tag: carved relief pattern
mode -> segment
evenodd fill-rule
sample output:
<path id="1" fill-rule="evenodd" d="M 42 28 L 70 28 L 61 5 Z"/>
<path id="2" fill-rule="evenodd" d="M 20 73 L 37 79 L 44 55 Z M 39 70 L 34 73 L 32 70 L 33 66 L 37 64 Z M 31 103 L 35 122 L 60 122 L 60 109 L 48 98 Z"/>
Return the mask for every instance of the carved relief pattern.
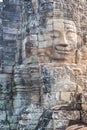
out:
<path id="1" fill-rule="evenodd" d="M 20 21 L 17 20 L 20 26 L 16 27 L 16 31 L 13 29 L 7 30 L 7 32 L 13 34 L 14 39 L 16 43 L 14 46 L 12 54 L 14 55 L 13 59 L 10 58 L 10 54 L 4 56 L 4 52 L 8 52 L 8 49 L 3 49 L 0 41 L 0 48 L 1 52 L 0 55 L 0 66 L 2 67 L 2 63 L 3 57 L 10 59 L 9 60 L 10 67 L 8 67 L 6 59 L 4 62 L 5 65 L 4 69 L 6 70 L 1 70 L 3 68 L 0 68 L 0 95 L 2 101 L 0 105 L 0 109 L 6 109 L 6 112 L 0 113 L 4 120 L 9 121 L 9 129 L 1 129 L 4 130 L 14 129 L 21 130 L 57 130 L 63 130 L 67 129 L 71 122 L 80 121 L 87 123 L 87 96 L 86 92 L 87 88 L 87 8 L 87 4 L 86 0 L 22 0 L 20 1 L 18 5 L 10 6 L 15 8 L 16 12 L 16 16 L 19 8 L 20 16 Z M 4 34 L 3 38 L 8 41 L 7 47 L 11 46 L 8 42 L 13 39 L 12 37 L 5 37 L 6 34 Z M 9 103 L 10 105 L 5 106 L 5 101 Z M 9 7 L 9 10 L 12 11 L 12 8 Z M 2 30 L 2 25 L 0 23 L 0 27 Z M 2 35 L 2 31 L 0 33 L 0 38 Z M 6 18 L 10 20 L 10 16 Z M 5 32 L 3 27 L 3 34 Z M 5 97 L 7 100 L 3 101 Z M 0 117 L 0 124 L 2 120 Z M 7 7 L 10 4 L 6 4 Z M 4 11 L 6 8 L 4 6 Z M 15 15 L 15 19 L 17 18 Z M 10 106 L 12 106 L 10 110 Z"/>

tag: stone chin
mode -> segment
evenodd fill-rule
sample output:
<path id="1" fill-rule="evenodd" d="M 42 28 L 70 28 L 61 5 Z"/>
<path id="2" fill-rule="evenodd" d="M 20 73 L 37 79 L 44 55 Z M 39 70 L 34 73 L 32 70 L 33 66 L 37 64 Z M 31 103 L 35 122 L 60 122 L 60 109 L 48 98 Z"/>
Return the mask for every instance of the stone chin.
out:
<path id="1" fill-rule="evenodd" d="M 62 51 L 59 55 L 59 53 L 54 53 L 53 55 L 53 59 L 56 60 L 65 60 L 63 61 L 67 60 L 66 61 L 70 59 L 72 56 L 71 57 L 70 53 L 65 53 L 67 52 L 62 53 Z"/>
<path id="2" fill-rule="evenodd" d="M 61 51 L 55 50 L 55 52 L 53 52 L 53 57 L 51 58 L 55 61 L 59 60 L 60 61 L 70 62 L 70 63 L 74 61 L 76 49 L 70 49 L 72 50 L 64 51 L 66 50 Z"/>

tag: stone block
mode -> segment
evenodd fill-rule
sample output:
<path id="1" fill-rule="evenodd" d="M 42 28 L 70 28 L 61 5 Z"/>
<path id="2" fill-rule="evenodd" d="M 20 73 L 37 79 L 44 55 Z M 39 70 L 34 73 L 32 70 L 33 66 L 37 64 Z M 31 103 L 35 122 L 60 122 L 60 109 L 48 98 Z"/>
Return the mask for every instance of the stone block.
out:
<path id="1" fill-rule="evenodd" d="M 11 74 L 13 70 L 13 67 L 11 66 L 5 66 L 3 72 L 4 70 L 4 74 L 5 73 Z"/>
<path id="2" fill-rule="evenodd" d="M 6 121 L 6 112 L 4 111 L 0 111 L 0 122 L 4 121 L 5 119 Z"/>
<path id="3" fill-rule="evenodd" d="M 67 103 L 71 102 L 71 92 L 61 92 L 61 100 L 65 102 L 69 102 Z"/>
<path id="4" fill-rule="evenodd" d="M 85 92 L 83 92 L 82 95 L 82 102 L 83 104 L 87 104 L 87 93 Z"/>
<path id="5" fill-rule="evenodd" d="M 67 120 L 54 120 L 54 129 L 62 129 L 63 127 L 63 129 L 67 127 L 69 125 L 69 121 Z"/>
<path id="6" fill-rule="evenodd" d="M 65 120 L 80 120 L 80 112 L 77 110 L 73 110 L 75 111 L 69 110 L 70 111 L 66 110 L 57 110 L 59 111 L 54 111 L 52 117 L 54 120 L 62 120 L 60 121 Z"/>
<path id="7" fill-rule="evenodd" d="M 50 24 L 46 26 L 46 31 L 49 32 L 53 31 L 53 26 L 54 25 Z"/>
<path id="8" fill-rule="evenodd" d="M 30 41 L 37 41 L 37 35 L 33 35 L 35 34 L 31 35 L 30 36 Z M 28 40 L 28 42 L 29 42 L 29 41 Z"/>

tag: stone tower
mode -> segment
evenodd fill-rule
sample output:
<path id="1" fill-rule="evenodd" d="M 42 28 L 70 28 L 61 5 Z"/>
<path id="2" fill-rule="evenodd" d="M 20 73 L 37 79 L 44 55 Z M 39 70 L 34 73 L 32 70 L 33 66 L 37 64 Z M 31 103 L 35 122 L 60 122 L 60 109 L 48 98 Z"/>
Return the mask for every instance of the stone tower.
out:
<path id="1" fill-rule="evenodd" d="M 86 110 L 87 112 L 86 104 L 86 100 L 87 96 L 86 92 L 87 88 L 87 41 L 87 26 L 86 28 L 87 20 L 87 9 L 86 11 L 87 4 L 86 0 L 48 0 L 3 0 L 0 4 L 0 98 L 0 129 L 3 130 L 52 130 L 64 130 L 70 125 L 74 123 L 81 122 L 87 123 Z"/>

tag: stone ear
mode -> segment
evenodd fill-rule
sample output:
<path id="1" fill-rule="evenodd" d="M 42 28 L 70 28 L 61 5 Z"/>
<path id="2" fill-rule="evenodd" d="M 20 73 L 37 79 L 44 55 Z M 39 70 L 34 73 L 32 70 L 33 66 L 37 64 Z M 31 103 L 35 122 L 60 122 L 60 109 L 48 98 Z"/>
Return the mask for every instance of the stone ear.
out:
<path id="1" fill-rule="evenodd" d="M 76 64 L 81 63 L 81 52 L 78 50 L 76 50 L 75 55 L 75 62 Z"/>
<path id="2" fill-rule="evenodd" d="M 82 44 L 82 37 L 81 36 L 77 34 L 77 49 L 81 48 Z"/>

